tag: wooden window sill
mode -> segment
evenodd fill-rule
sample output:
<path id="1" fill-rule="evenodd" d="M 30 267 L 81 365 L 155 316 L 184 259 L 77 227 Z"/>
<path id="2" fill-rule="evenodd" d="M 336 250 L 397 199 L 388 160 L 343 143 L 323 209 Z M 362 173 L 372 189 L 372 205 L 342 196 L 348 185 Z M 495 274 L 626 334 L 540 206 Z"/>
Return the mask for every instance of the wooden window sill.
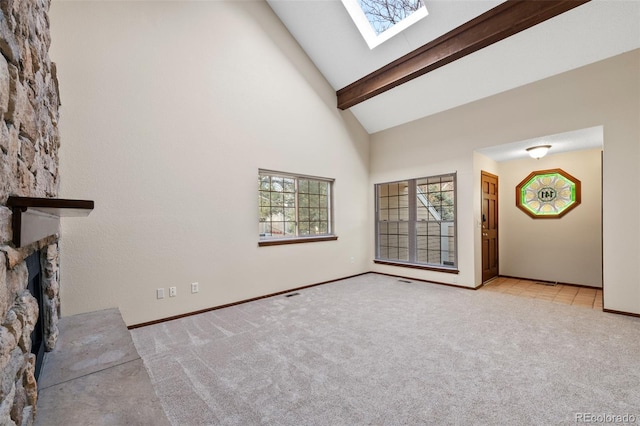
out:
<path id="1" fill-rule="evenodd" d="M 456 268 L 448 268 L 435 266 L 414 264 L 410 263 L 395 262 L 391 261 L 374 259 L 374 263 L 379 264 L 402 267 L 440 272 L 454 274 L 459 274 L 459 270 Z"/>
<path id="2" fill-rule="evenodd" d="M 290 238 L 262 240 L 257 243 L 259 247 L 267 246 L 282 245 L 293 244 L 306 243 L 326 241 L 334 241 L 338 239 L 338 236 L 334 235 L 330 235 L 328 236 L 308 237 Z"/>

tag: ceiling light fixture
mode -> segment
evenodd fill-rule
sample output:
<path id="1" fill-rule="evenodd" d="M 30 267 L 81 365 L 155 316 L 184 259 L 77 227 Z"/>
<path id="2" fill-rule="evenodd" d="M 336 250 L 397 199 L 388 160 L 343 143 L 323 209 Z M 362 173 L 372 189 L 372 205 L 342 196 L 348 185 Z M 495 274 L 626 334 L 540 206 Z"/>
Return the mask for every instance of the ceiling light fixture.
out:
<path id="1" fill-rule="evenodd" d="M 551 148 L 551 145 L 539 145 L 541 146 L 536 146 L 528 148 L 526 150 L 532 158 L 537 159 L 539 159 L 545 156 L 550 148 Z"/>

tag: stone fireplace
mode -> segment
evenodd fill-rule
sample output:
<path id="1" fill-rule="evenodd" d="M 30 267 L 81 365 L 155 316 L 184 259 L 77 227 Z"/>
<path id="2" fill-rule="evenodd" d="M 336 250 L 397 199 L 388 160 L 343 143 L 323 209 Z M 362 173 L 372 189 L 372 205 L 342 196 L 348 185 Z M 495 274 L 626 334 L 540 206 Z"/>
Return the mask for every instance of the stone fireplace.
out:
<path id="1" fill-rule="evenodd" d="M 41 337 L 47 351 L 52 349 L 56 341 L 59 310 L 58 235 L 49 236 L 21 247 L 13 245 L 12 210 L 7 205 L 8 196 L 57 198 L 59 188 L 58 165 L 59 134 L 57 129 L 59 100 L 55 65 L 49 59 L 50 36 L 48 12 L 50 0 L 34 1 L 1 0 L 0 5 L 0 425 L 28 425 L 34 423 L 37 397 L 37 383 L 35 377 L 36 356 L 32 352 L 32 333 L 37 322 L 41 320 L 42 330 Z M 40 307 L 28 287 L 29 265 L 32 269 L 39 265 L 42 297 Z"/>

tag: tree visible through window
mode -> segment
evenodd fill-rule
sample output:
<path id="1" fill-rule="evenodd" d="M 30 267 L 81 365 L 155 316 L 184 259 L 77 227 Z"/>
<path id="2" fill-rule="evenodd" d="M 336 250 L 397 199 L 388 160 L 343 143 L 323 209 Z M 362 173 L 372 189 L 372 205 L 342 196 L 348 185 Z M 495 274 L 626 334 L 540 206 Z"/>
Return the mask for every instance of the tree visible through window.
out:
<path id="1" fill-rule="evenodd" d="M 416 11 L 424 6 L 422 0 L 358 0 L 360 6 L 376 34 L 378 35 L 385 31 L 394 25 L 400 22 Z"/>
<path id="2" fill-rule="evenodd" d="M 276 172 L 260 171 L 258 180 L 259 216 L 259 231 L 260 239 L 283 238 L 290 238 L 332 235 L 331 212 L 331 179 L 300 176 Z"/>
<path id="3" fill-rule="evenodd" d="M 455 186 L 455 174 L 401 181 L 376 185 L 377 200 L 376 205 L 376 234 L 377 240 L 376 259 L 414 264 L 433 265 L 441 267 L 456 267 Z"/>
<path id="4" fill-rule="evenodd" d="M 344 6 L 370 49 L 374 48 L 427 16 L 428 12 L 424 4 L 423 0 L 341 0 Z"/>

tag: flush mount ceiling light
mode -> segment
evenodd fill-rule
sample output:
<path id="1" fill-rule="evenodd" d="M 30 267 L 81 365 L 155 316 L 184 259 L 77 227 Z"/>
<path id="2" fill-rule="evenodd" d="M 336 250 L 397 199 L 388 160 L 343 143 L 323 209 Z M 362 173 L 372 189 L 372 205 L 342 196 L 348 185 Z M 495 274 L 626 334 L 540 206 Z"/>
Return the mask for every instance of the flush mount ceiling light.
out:
<path id="1" fill-rule="evenodd" d="M 545 156 L 550 148 L 551 148 L 551 145 L 539 145 L 541 146 L 536 146 L 528 148 L 526 150 L 531 157 L 535 159 L 539 159 Z"/>

